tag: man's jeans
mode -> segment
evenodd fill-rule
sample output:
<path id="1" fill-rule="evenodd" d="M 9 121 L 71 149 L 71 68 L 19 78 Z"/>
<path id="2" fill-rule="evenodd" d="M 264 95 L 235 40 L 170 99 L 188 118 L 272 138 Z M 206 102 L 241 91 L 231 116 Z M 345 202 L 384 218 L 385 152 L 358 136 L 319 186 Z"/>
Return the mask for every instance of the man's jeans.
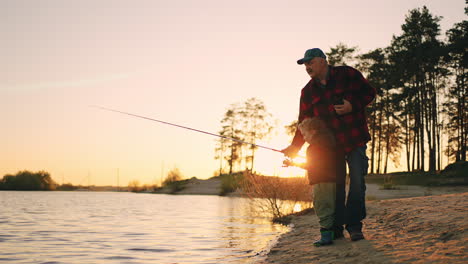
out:
<path id="1" fill-rule="evenodd" d="M 368 159 L 366 155 L 366 146 L 358 147 L 353 150 L 345 157 L 349 170 L 350 181 L 349 190 L 345 207 L 345 179 L 346 175 L 344 163 L 339 171 L 337 177 L 336 204 L 335 226 L 340 229 L 342 228 L 342 224 L 346 224 L 346 228 L 349 232 L 356 231 L 361 231 L 362 227 L 361 220 L 366 217 L 365 198 L 366 185 L 365 184 L 365 175 L 367 175 L 368 165 Z"/>
<path id="2" fill-rule="evenodd" d="M 346 157 L 347 165 L 348 163 L 350 181 L 349 190 L 347 198 L 345 216 L 346 229 L 349 231 L 361 231 L 362 225 L 361 220 L 366 217 L 365 196 L 366 187 L 365 182 L 365 176 L 367 175 L 368 167 L 368 159 L 366 155 L 366 145 L 361 147 L 358 147 L 351 151 Z"/>

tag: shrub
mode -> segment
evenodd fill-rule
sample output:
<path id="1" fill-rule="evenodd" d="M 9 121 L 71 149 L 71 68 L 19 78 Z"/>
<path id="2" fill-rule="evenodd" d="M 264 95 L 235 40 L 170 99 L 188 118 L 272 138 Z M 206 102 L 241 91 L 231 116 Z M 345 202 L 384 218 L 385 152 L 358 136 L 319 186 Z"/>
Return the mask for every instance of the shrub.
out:
<path id="1" fill-rule="evenodd" d="M 237 173 L 229 174 L 224 174 L 220 175 L 221 184 L 221 188 L 220 195 L 222 196 L 226 195 L 235 191 L 240 187 L 240 183 L 241 183 L 243 179 L 243 175 L 242 171 Z"/>
<path id="2" fill-rule="evenodd" d="M 390 174 L 388 174 L 384 176 L 384 180 L 383 184 L 382 184 L 380 189 L 383 190 L 395 190 L 399 189 L 393 182 L 392 175 Z"/>
<path id="3" fill-rule="evenodd" d="M 448 178 L 453 178 L 457 177 L 462 178 L 468 178 L 468 162 L 466 161 L 460 161 L 447 165 L 445 169 L 441 172 L 441 176 Z"/>
<path id="4" fill-rule="evenodd" d="M 75 186 L 70 183 L 66 183 L 68 184 L 64 184 L 57 186 L 56 190 L 61 191 L 72 191 L 78 189 L 78 186 Z"/>
<path id="5" fill-rule="evenodd" d="M 130 182 L 129 181 L 128 188 L 131 192 L 139 192 L 143 189 L 141 189 L 140 184 L 138 180 L 134 180 Z"/>
<path id="6" fill-rule="evenodd" d="M 283 219 L 286 215 L 294 212 L 294 208 L 296 204 L 300 204 L 302 210 L 312 207 L 312 189 L 305 177 L 287 178 L 261 176 L 247 171 L 243 175 L 243 180 L 241 184 L 241 188 L 246 196 L 256 203 L 256 207 L 261 211 L 269 213 L 273 218 L 278 220 Z"/>
<path id="7" fill-rule="evenodd" d="M 178 168 L 175 168 L 170 171 L 169 171 L 167 176 L 163 182 L 161 186 L 169 188 L 170 192 L 172 194 L 180 191 L 184 189 L 186 184 L 188 183 L 188 180 L 182 180 L 183 176 Z"/>

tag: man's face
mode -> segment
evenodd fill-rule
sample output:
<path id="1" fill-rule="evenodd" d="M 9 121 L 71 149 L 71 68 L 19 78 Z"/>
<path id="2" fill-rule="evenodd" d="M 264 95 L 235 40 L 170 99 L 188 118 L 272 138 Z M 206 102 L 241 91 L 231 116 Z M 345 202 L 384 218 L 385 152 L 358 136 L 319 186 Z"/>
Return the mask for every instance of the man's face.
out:
<path id="1" fill-rule="evenodd" d="M 313 78 L 319 77 L 323 70 L 323 59 L 321 58 L 316 57 L 309 61 L 304 63 L 306 70 L 310 77 Z"/>

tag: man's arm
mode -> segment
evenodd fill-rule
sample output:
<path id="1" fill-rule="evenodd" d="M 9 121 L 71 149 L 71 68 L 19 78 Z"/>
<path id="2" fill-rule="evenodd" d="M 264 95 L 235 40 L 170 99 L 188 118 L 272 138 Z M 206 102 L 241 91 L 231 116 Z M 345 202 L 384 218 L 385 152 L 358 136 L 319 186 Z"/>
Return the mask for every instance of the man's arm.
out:
<path id="1" fill-rule="evenodd" d="M 292 141 L 292 142 L 289 146 L 282 150 L 282 152 L 285 156 L 290 157 L 295 157 L 303 145 L 304 145 L 305 141 L 299 129 L 296 128 L 295 134 Z M 299 110 L 298 125 L 304 118 L 303 110 L 304 106 L 302 105 L 303 99 L 302 101 L 303 96 L 303 92 L 301 92 L 300 105 Z"/>
<path id="2" fill-rule="evenodd" d="M 349 67 L 347 73 L 349 80 L 349 84 L 346 88 L 344 96 L 345 101 L 344 108 L 346 114 L 346 110 L 352 111 L 361 111 L 368 105 L 372 102 L 376 95 L 376 91 L 363 76 L 359 71 L 353 68 Z M 349 110 L 349 106 L 352 108 Z M 349 105 L 346 103 L 349 102 Z"/>

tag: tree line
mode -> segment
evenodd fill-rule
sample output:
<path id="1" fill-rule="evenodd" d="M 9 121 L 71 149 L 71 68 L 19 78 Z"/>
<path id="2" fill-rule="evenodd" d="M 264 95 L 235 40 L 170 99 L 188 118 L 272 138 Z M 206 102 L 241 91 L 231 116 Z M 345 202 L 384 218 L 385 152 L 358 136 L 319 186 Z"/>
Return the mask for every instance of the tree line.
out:
<path id="1" fill-rule="evenodd" d="M 466 109 L 468 94 L 467 82 L 468 48 L 468 21 L 464 20 L 455 24 L 445 33 L 446 39 L 441 41 L 442 33 L 440 27 L 441 17 L 434 15 L 425 7 L 410 10 L 406 16 L 400 35 L 394 35 L 389 46 L 375 49 L 363 54 L 357 54 L 358 48 L 339 43 L 336 47 L 331 48 L 327 55 L 330 65 L 350 65 L 361 71 L 377 91 L 376 99 L 367 109 L 368 122 L 371 136 L 368 152 L 371 160 L 370 173 L 386 173 L 390 160 L 399 168 L 403 152 L 406 171 L 434 171 L 442 169 L 442 159 L 444 154 L 450 162 L 466 161 L 468 133 L 468 113 Z M 253 143 L 267 136 L 273 130 L 272 116 L 267 112 L 264 103 L 252 97 L 242 104 L 231 105 L 222 118 L 220 135 Z M 217 141 L 215 159 L 220 160 L 220 175 L 223 169 L 223 162 L 227 162 L 230 174 L 236 168 L 253 170 L 256 146 L 221 139 Z M 285 128 L 289 135 L 295 132 L 297 121 L 293 122 Z M 467 6 L 464 14 L 468 14 Z"/>
<path id="2" fill-rule="evenodd" d="M 356 56 L 356 68 L 364 72 L 368 79 L 378 92 L 378 96 L 368 109 L 369 124 L 372 139 L 370 143 L 371 164 L 370 173 L 387 173 L 389 158 L 397 165 L 401 157 L 401 153 L 405 153 L 405 166 L 407 171 L 434 171 L 442 169 L 442 154 L 447 155 L 449 162 L 466 161 L 467 150 L 466 145 L 468 137 L 468 116 L 466 111 L 468 91 L 466 83 L 467 77 L 467 67 L 468 21 L 459 22 L 446 32 L 446 40 L 441 40 L 440 17 L 432 15 L 426 6 L 409 11 L 401 28 L 403 33 L 393 37 L 389 47 L 376 49 L 367 53 Z M 467 15 L 468 8 L 464 8 Z"/>
<path id="3" fill-rule="evenodd" d="M 57 185 L 51 177 L 49 173 L 44 171 L 40 171 L 35 173 L 28 171 L 21 171 L 14 175 L 6 174 L 0 181 L 0 190 L 55 190 Z"/>

